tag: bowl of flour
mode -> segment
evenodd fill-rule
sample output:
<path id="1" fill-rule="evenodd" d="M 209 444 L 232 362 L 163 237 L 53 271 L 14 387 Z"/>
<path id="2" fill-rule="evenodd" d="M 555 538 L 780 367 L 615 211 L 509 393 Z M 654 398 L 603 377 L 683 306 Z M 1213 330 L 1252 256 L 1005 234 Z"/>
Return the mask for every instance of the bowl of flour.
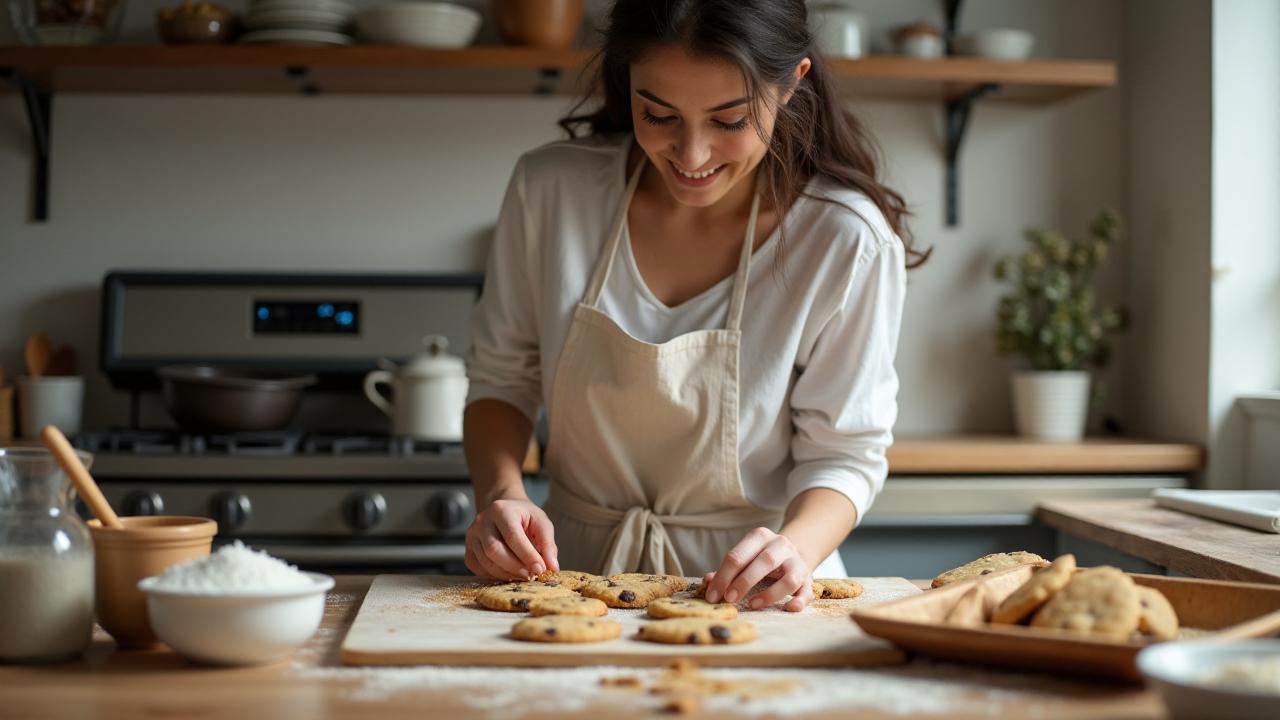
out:
<path id="1" fill-rule="evenodd" d="M 335 585 L 331 576 L 304 572 L 278 559 L 236 541 L 209 555 L 172 566 L 161 575 L 144 578 L 137 586 L 146 594 L 151 627 L 163 642 L 192 661 L 220 665 L 249 665 L 273 662 L 285 658 L 312 637 L 322 621 L 326 592 Z"/>

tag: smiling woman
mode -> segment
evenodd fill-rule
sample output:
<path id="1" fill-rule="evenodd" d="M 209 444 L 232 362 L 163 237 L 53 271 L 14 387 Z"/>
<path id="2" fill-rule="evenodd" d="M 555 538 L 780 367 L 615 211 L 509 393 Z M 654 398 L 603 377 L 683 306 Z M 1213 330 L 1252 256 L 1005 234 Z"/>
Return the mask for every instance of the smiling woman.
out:
<path id="1" fill-rule="evenodd" d="M 524 154 L 515 168 L 499 219 L 485 289 L 474 319 L 464 440 L 479 511 L 467 537 L 467 565 L 480 576 L 510 579 L 561 567 L 607 574 L 632 571 L 707 576 L 707 600 L 736 602 L 767 576 L 777 581 L 749 601 L 757 607 L 786 600 L 786 609 L 801 610 L 812 597 L 811 577 L 841 577 L 846 573 L 835 550 L 869 507 L 885 479 L 898 382 L 893 366 L 910 256 L 903 199 L 881 183 L 867 136 L 837 99 L 808 29 L 804 0 L 620 0 L 614 4 L 599 61 L 604 102 L 594 112 L 561 120 L 571 137 Z M 518 468 L 534 421 L 542 407 L 548 412 L 550 497 L 545 510 L 527 500 Z"/>

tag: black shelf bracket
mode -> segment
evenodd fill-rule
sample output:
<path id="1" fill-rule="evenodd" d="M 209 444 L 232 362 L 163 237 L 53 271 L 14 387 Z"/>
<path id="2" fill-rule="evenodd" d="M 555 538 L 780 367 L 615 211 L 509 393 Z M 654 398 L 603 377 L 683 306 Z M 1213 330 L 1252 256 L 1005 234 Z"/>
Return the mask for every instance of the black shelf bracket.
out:
<path id="1" fill-rule="evenodd" d="M 962 0 L 946 0 L 945 5 L 945 33 L 946 55 L 954 55 L 954 40 L 958 27 L 958 21 Z"/>
<path id="2" fill-rule="evenodd" d="M 302 96 L 309 97 L 315 96 L 321 93 L 320 87 L 310 79 L 310 68 L 306 66 L 286 66 L 284 70 L 286 77 L 296 82 L 298 91 Z"/>
<path id="3" fill-rule="evenodd" d="M 22 95 L 31 131 L 34 156 L 33 179 L 33 199 L 32 216 L 34 221 L 41 222 L 47 221 L 49 216 L 49 161 L 51 141 L 51 123 L 52 93 L 33 79 L 13 67 L 0 67 L 0 76 L 11 82 Z"/>
<path id="4" fill-rule="evenodd" d="M 946 223 L 949 228 L 958 225 L 958 192 L 959 188 L 958 169 L 958 161 L 973 104 L 982 97 L 1000 90 L 1000 84 L 985 83 L 963 95 L 946 101 L 945 107 L 946 117 L 946 176 L 945 181 L 946 203 Z"/>
<path id="5" fill-rule="evenodd" d="M 538 70 L 538 77 L 532 93 L 537 96 L 548 96 L 554 94 L 556 87 L 562 76 L 562 69 L 555 67 L 545 67 Z"/>

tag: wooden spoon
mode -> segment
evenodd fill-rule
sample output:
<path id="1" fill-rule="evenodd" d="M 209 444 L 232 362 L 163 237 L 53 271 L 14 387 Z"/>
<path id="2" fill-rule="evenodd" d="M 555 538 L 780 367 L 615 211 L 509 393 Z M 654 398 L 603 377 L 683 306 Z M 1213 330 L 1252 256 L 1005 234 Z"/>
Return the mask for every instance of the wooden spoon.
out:
<path id="1" fill-rule="evenodd" d="M 71 479 L 80 495 L 85 501 L 93 513 L 105 527 L 120 529 L 124 526 L 62 432 L 52 425 L 47 425 L 41 432 L 42 441 L 54 456 L 59 465 Z"/>
<path id="2" fill-rule="evenodd" d="M 78 363 L 77 354 L 72 346 L 65 344 L 56 348 L 49 357 L 45 370 L 46 374 L 50 376 L 71 376 L 76 374 Z"/>
<path id="3" fill-rule="evenodd" d="M 44 375 L 48 364 L 50 352 L 50 340 L 45 334 L 33 334 L 27 340 L 24 349 L 24 357 L 26 364 L 28 376 L 34 379 Z"/>

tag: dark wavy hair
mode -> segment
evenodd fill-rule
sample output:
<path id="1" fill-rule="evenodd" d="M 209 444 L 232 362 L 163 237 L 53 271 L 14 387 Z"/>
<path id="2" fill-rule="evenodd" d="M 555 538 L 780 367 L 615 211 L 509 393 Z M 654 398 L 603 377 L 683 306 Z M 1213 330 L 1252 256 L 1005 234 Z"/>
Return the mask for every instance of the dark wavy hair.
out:
<path id="1" fill-rule="evenodd" d="M 908 268 L 921 265 L 932 251 L 916 251 L 905 221 L 910 214 L 901 195 L 880 182 L 878 154 L 871 137 L 857 117 L 843 106 L 829 68 L 817 51 L 808 24 L 805 0 L 618 0 L 613 5 L 601 47 L 589 67 L 598 66 L 597 87 L 603 90 L 603 103 L 593 112 L 578 114 L 591 97 L 584 97 L 559 124 L 573 138 L 584 125 L 589 134 L 634 132 L 631 108 L 630 66 L 653 47 L 678 46 L 698 56 L 728 59 L 743 71 L 749 97 L 758 98 L 764 87 L 795 90 L 788 103 L 778 105 L 772 138 L 762 137 L 769 149 L 761 164 L 763 194 L 780 213 L 802 195 L 809 180 L 817 174 L 864 193 L 877 207 L 906 246 Z M 812 61 L 811 69 L 797 85 L 793 80 L 796 67 L 806 57 Z M 752 102 L 751 113 L 755 115 L 760 104 Z M 757 116 L 751 122 L 762 133 Z"/>

